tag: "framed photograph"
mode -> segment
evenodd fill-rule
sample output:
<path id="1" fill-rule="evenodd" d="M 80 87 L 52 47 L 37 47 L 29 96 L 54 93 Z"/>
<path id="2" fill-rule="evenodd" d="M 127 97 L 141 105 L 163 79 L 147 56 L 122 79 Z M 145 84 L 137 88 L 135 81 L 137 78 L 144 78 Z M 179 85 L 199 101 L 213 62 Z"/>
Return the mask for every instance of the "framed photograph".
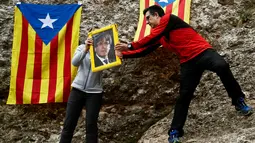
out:
<path id="1" fill-rule="evenodd" d="M 91 45 L 90 50 L 91 58 L 91 62 L 92 72 L 95 72 L 110 68 L 116 66 L 121 65 L 121 60 L 116 56 L 114 48 L 115 44 L 119 43 L 118 38 L 117 26 L 118 25 L 114 24 L 93 31 L 88 34 L 89 37 L 92 37 L 93 41 L 93 45 Z"/>

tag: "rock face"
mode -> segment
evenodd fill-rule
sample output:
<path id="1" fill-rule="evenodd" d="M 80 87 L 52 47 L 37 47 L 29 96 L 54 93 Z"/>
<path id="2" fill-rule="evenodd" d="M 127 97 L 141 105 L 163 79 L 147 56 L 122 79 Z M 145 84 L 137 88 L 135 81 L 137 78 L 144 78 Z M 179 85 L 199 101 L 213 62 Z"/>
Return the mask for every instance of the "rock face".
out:
<path id="1" fill-rule="evenodd" d="M 104 99 L 104 105 L 100 113 L 99 120 L 99 125 L 100 139 L 102 143 L 162 143 L 167 142 L 167 132 L 172 116 L 172 110 L 178 93 L 179 83 L 179 62 L 175 55 L 164 49 L 158 49 L 157 51 L 141 59 L 132 59 L 124 60 L 122 66 L 105 71 L 104 76 L 104 85 L 105 90 Z M 229 62 L 232 72 L 240 84 L 247 97 L 247 100 L 250 105 L 255 106 L 255 92 L 253 87 L 255 80 L 254 62 L 255 54 L 254 50 L 255 18 L 254 14 L 255 10 L 255 5 L 254 0 L 209 0 L 205 1 L 199 0 L 192 0 L 191 15 L 191 19 L 190 23 L 202 36 L 206 38 L 221 55 Z M 3 0 L 0 5 L 0 77 L 0 96 L 3 100 L 0 106 L 0 142 L 58 142 L 62 126 L 65 113 L 65 104 L 31 105 L 27 105 L 9 106 L 5 105 L 9 87 L 11 59 L 11 54 L 13 30 L 13 13 L 15 1 Z M 195 93 L 194 99 L 191 103 L 187 122 L 184 128 L 186 134 L 183 139 L 184 142 L 195 142 L 199 143 L 212 142 L 224 142 L 229 143 L 238 142 L 255 142 L 254 135 L 254 127 L 255 122 L 254 115 L 247 117 L 236 116 L 234 109 L 220 80 L 217 75 L 206 71 Z M 124 41 L 132 41 L 137 26 L 139 11 L 139 1 L 111 0 L 83 0 L 83 7 L 80 34 L 80 43 L 83 43 L 87 36 L 88 31 L 92 28 L 101 27 L 115 23 L 118 23 L 119 38 Z M 80 142 L 84 141 L 85 127 L 84 119 L 85 111 L 84 110 L 77 126 L 74 136 L 73 142 Z M 48 0 L 28 0 L 23 2 L 29 2 L 45 4 L 51 4 L 74 3 L 70 0 L 56 0 L 52 1 Z"/>

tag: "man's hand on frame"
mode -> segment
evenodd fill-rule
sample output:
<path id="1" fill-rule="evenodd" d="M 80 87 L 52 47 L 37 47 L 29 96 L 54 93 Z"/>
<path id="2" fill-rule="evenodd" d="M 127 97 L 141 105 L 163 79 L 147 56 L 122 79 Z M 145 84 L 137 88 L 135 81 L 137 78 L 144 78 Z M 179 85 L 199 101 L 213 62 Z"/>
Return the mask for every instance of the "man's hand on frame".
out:
<path id="1" fill-rule="evenodd" d="M 121 51 L 125 51 L 130 50 L 128 48 L 128 44 L 124 43 L 117 43 L 115 46 L 115 50 Z"/>

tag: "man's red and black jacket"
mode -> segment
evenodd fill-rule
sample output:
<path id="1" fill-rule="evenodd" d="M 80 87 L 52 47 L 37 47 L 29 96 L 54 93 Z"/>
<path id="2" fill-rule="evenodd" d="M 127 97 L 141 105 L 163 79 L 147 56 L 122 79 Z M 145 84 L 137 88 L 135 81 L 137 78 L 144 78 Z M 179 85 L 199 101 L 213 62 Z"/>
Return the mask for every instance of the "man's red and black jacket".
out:
<path id="1" fill-rule="evenodd" d="M 147 36 L 137 41 L 131 43 L 132 46 L 130 51 L 128 51 L 122 52 L 123 56 L 123 58 L 129 58 L 140 57 L 146 55 L 154 50 L 161 45 L 165 48 L 166 48 L 176 53 L 180 60 L 180 63 L 183 63 L 193 58 L 205 50 L 212 47 L 211 46 L 202 36 L 201 36 L 189 25 L 178 17 L 174 15 L 170 14 L 167 14 L 162 17 L 161 17 L 159 25 L 152 29 L 150 35 Z"/>

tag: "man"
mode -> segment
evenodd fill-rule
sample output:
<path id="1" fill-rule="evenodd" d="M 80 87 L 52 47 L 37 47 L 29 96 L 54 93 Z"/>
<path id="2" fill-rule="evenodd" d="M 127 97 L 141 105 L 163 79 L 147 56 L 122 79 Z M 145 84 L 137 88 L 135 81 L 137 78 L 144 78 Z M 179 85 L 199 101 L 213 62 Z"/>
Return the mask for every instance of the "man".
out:
<path id="1" fill-rule="evenodd" d="M 102 34 L 97 35 L 94 40 L 95 42 L 94 48 L 95 52 L 95 65 L 96 67 L 101 66 L 107 64 L 111 62 L 113 62 L 111 57 L 110 55 L 108 56 L 110 49 L 110 48 L 112 44 L 112 39 L 110 35 L 106 33 L 102 33 Z"/>
<path id="2" fill-rule="evenodd" d="M 168 133 L 169 137 L 168 139 L 169 143 L 176 143 L 180 142 L 179 139 L 184 133 L 183 128 L 187 115 L 190 102 L 204 70 L 209 70 L 215 72 L 220 78 L 228 94 L 232 100 L 232 105 L 234 105 L 236 110 L 243 115 L 248 115 L 252 114 L 252 108 L 246 105 L 244 101 L 244 94 L 239 85 L 233 76 L 228 64 L 215 50 L 213 50 L 211 45 L 195 31 L 192 27 L 176 16 L 169 14 L 165 15 L 163 9 L 159 6 L 155 5 L 147 8 L 142 12 L 146 18 L 146 23 L 150 25 L 152 28 L 151 34 L 141 39 L 141 40 L 126 44 L 124 43 L 119 43 L 115 46 L 118 56 L 125 58 L 140 56 L 142 56 L 154 50 L 161 45 L 177 54 L 180 60 L 181 66 L 180 96 L 178 97 L 175 108 L 174 115 L 171 126 Z"/>

